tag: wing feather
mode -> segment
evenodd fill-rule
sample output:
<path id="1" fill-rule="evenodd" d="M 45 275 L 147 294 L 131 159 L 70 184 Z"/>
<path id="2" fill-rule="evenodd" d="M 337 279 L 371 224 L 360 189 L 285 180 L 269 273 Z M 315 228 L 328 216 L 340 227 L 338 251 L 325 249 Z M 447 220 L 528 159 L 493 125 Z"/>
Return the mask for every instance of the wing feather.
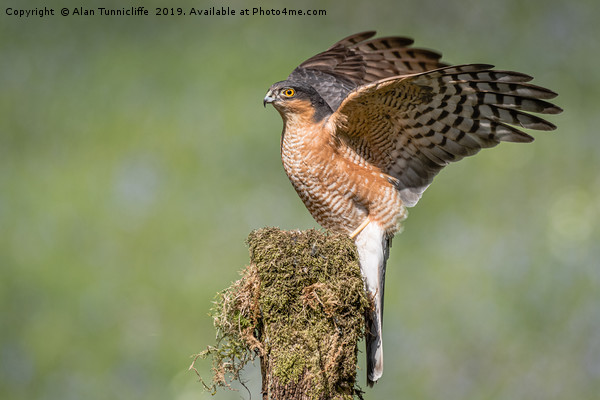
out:
<path id="1" fill-rule="evenodd" d="M 555 129 L 554 125 L 540 117 L 529 113 L 556 114 L 563 110 L 546 100 L 554 98 L 557 94 L 544 88 L 526 83 L 532 80 L 530 76 L 516 72 L 492 70 L 493 66 L 484 64 L 471 64 L 443 68 L 402 77 L 387 78 L 358 88 L 350 93 L 329 120 L 335 127 L 336 135 L 358 153 L 365 161 L 375 165 L 393 178 L 406 205 L 413 206 L 438 172 L 446 165 L 476 153 L 481 149 L 496 146 L 500 141 L 529 142 L 534 139 L 520 128 L 546 131 Z"/>
<path id="2" fill-rule="evenodd" d="M 441 54 L 430 50 L 410 47 L 414 40 L 403 37 L 385 37 L 370 39 L 376 32 L 370 31 L 356 34 L 343 39 L 333 45 L 329 49 L 310 58 L 302 63 L 289 75 L 288 80 L 293 81 L 301 81 L 312 86 L 330 106 L 332 110 L 336 110 L 344 98 L 353 90 L 360 86 L 387 78 L 435 69 L 447 65 L 440 62 Z"/>

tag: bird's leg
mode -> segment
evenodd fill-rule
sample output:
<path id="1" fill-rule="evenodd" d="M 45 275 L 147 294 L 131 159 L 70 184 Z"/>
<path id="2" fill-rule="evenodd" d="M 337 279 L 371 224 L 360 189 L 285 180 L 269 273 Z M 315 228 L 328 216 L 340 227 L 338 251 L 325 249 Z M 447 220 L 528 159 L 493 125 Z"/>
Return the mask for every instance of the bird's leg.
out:
<path id="1" fill-rule="evenodd" d="M 351 239 L 353 239 L 369 224 L 370 220 L 368 217 L 360 224 L 360 226 L 355 230 L 354 230 L 350 236 Z"/>

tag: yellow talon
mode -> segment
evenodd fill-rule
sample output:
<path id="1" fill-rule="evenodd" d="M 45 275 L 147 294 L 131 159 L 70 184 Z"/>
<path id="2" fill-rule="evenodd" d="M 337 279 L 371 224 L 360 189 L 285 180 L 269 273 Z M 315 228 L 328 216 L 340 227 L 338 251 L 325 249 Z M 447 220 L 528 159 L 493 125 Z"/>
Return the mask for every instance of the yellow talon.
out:
<path id="1" fill-rule="evenodd" d="M 360 226 L 355 230 L 354 230 L 350 236 L 351 239 L 353 239 L 368 225 L 370 221 L 368 217 L 360 224 Z"/>

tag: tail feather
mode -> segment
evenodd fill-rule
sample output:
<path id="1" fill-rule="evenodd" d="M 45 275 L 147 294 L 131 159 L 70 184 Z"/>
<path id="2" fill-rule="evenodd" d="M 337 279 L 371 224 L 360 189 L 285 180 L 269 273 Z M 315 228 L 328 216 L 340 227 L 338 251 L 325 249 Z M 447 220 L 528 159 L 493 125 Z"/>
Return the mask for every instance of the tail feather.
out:
<path id="1" fill-rule="evenodd" d="M 381 332 L 382 326 L 381 314 L 375 309 L 367 313 L 370 314 L 365 316 L 367 321 L 366 345 L 367 363 L 367 384 L 371 387 L 380 379 L 383 373 L 383 352 Z"/>
<path id="2" fill-rule="evenodd" d="M 356 244 L 358 251 L 362 274 L 365 282 L 365 287 L 373 299 L 374 307 L 365 315 L 366 327 L 367 384 L 371 386 L 380 379 L 383 373 L 383 359 L 382 332 L 385 276 L 386 264 L 389 254 L 389 248 L 391 240 L 376 223 L 370 222 L 356 238 Z"/>

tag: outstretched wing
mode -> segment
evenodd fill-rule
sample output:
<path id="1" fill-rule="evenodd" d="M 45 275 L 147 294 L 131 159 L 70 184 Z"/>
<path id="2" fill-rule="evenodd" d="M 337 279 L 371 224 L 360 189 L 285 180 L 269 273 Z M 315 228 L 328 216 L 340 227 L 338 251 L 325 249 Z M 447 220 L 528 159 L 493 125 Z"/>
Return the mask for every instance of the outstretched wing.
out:
<path id="1" fill-rule="evenodd" d="M 349 92 L 362 85 L 393 76 L 405 75 L 435 69 L 446 65 L 439 61 L 441 54 L 428 50 L 408 47 L 414 43 L 412 39 L 401 37 L 385 37 L 367 40 L 375 34 L 374 30 L 353 35 L 343 39 L 336 43 L 327 50 L 312 57 L 302 63 L 289 75 L 288 80 L 305 82 L 313 87 L 329 105 L 335 111 Z"/>
<path id="2" fill-rule="evenodd" d="M 480 149 L 495 146 L 501 141 L 520 142 L 531 142 L 533 138 L 519 129 L 552 130 L 556 127 L 542 118 L 526 113 L 556 114 L 562 112 L 560 108 L 546 101 L 557 96 L 553 91 L 526 83 L 531 80 L 530 76 L 516 72 L 492 70 L 492 65 L 473 64 L 444 68 L 404 77 L 386 79 L 361 87 L 350 93 L 330 119 L 335 126 L 337 136 L 344 141 L 364 160 L 376 166 L 394 178 L 406 206 L 414 206 L 435 175 L 447 164 L 477 153 Z"/>

